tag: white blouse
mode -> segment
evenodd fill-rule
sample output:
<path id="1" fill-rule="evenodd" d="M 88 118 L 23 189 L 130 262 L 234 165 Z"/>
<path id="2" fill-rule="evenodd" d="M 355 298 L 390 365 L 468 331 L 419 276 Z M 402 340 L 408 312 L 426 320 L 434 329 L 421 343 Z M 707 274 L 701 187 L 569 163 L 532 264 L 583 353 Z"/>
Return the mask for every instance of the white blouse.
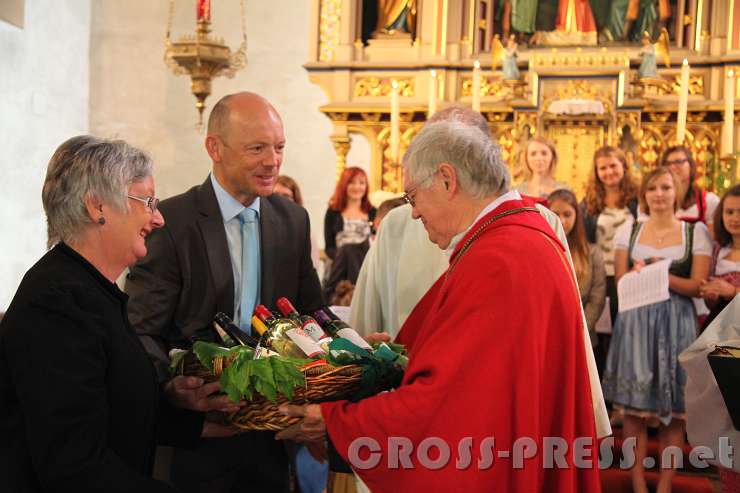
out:
<path id="1" fill-rule="evenodd" d="M 730 246 L 728 246 L 720 249 L 718 256 L 714 274 L 716 276 L 721 276 L 729 273 L 736 272 L 740 272 L 740 261 L 734 261 L 725 259 L 731 252 L 732 250 Z"/>
<path id="2" fill-rule="evenodd" d="M 677 260 L 683 258 L 684 254 L 686 241 L 685 234 L 686 228 L 682 225 L 681 231 L 682 235 L 681 244 L 660 248 L 655 248 L 640 243 L 640 238 L 644 230 L 644 226 L 639 229 L 631 256 L 633 259 L 642 260 L 654 257 L 666 259 Z M 702 223 L 696 223 L 693 232 L 692 254 L 711 256 L 712 252 L 712 241 L 707 227 Z M 626 224 L 617 231 L 615 238 L 616 249 L 628 250 L 632 224 Z"/>

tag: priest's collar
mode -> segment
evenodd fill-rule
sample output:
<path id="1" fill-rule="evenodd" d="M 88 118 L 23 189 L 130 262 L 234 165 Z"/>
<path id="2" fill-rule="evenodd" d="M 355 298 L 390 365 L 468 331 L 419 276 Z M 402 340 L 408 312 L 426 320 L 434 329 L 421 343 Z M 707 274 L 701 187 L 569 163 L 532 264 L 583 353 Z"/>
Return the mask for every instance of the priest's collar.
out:
<path id="1" fill-rule="evenodd" d="M 451 256 L 459 242 L 478 221 L 486 215 L 497 208 L 505 202 L 513 200 L 521 200 L 521 196 L 516 190 L 512 190 L 501 195 L 495 199 L 483 209 L 480 213 L 465 230 L 453 237 L 449 245 L 445 251 L 445 256 L 450 257 Z"/>

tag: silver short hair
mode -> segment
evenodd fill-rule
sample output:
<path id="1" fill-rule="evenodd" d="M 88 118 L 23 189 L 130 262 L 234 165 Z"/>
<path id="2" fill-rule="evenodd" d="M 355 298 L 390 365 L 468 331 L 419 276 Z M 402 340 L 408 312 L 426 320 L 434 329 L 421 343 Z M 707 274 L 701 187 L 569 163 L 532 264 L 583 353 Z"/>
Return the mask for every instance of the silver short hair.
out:
<path id="1" fill-rule="evenodd" d="M 403 158 L 404 171 L 408 173 L 410 181 L 419 183 L 435 172 L 439 164 L 447 163 L 455 167 L 462 190 L 475 198 L 482 198 L 492 194 L 500 194 L 509 191 L 510 175 L 502 157 L 500 147 L 478 128 L 458 121 L 441 121 L 427 124 L 411 143 Z"/>
<path id="2" fill-rule="evenodd" d="M 122 211 L 129 211 L 129 206 L 127 198 L 128 187 L 131 183 L 141 181 L 152 175 L 152 159 L 143 151 L 132 146 L 121 140 L 106 140 L 86 135 L 70 138 L 58 147 L 49 162 L 42 192 L 42 202 L 47 217 L 48 245 L 50 247 L 59 242 L 74 242 L 93 221 L 89 216 L 85 204 L 85 200 L 94 197 L 106 204 Z"/>

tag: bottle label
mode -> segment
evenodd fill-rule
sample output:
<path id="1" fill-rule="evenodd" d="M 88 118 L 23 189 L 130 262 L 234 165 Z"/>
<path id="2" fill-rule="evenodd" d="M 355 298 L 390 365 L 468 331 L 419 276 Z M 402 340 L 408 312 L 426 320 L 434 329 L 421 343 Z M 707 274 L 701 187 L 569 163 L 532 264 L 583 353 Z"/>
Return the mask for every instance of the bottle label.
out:
<path id="1" fill-rule="evenodd" d="M 260 346 L 259 345 L 255 348 L 255 352 L 254 359 L 258 359 L 265 358 L 272 356 L 278 356 L 278 353 L 275 352 L 266 347 Z"/>
<path id="2" fill-rule="evenodd" d="M 286 331 L 285 333 L 307 356 L 312 358 L 326 353 L 320 346 L 318 343 L 311 338 L 302 328 L 294 328 Z"/>
<path id="3" fill-rule="evenodd" d="M 348 340 L 354 344 L 364 349 L 372 351 L 372 347 L 352 328 L 346 327 L 337 331 L 337 335 L 343 338 Z"/>
<path id="4" fill-rule="evenodd" d="M 328 343 L 332 340 L 316 322 L 308 321 L 302 324 L 302 328 L 310 338 L 316 342 L 320 345 L 324 343 Z"/>

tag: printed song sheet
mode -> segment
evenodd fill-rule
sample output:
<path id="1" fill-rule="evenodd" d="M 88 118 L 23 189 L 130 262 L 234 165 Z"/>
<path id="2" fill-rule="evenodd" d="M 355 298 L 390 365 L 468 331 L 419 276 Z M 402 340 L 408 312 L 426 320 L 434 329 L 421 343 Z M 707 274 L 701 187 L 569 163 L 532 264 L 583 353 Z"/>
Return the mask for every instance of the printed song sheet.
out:
<path id="1" fill-rule="evenodd" d="M 644 267 L 638 272 L 630 272 L 624 275 L 620 280 L 618 284 L 618 311 L 622 312 L 636 308 L 660 302 L 669 299 L 668 275 L 668 271 L 671 261 L 668 259 L 653 263 Z"/>

